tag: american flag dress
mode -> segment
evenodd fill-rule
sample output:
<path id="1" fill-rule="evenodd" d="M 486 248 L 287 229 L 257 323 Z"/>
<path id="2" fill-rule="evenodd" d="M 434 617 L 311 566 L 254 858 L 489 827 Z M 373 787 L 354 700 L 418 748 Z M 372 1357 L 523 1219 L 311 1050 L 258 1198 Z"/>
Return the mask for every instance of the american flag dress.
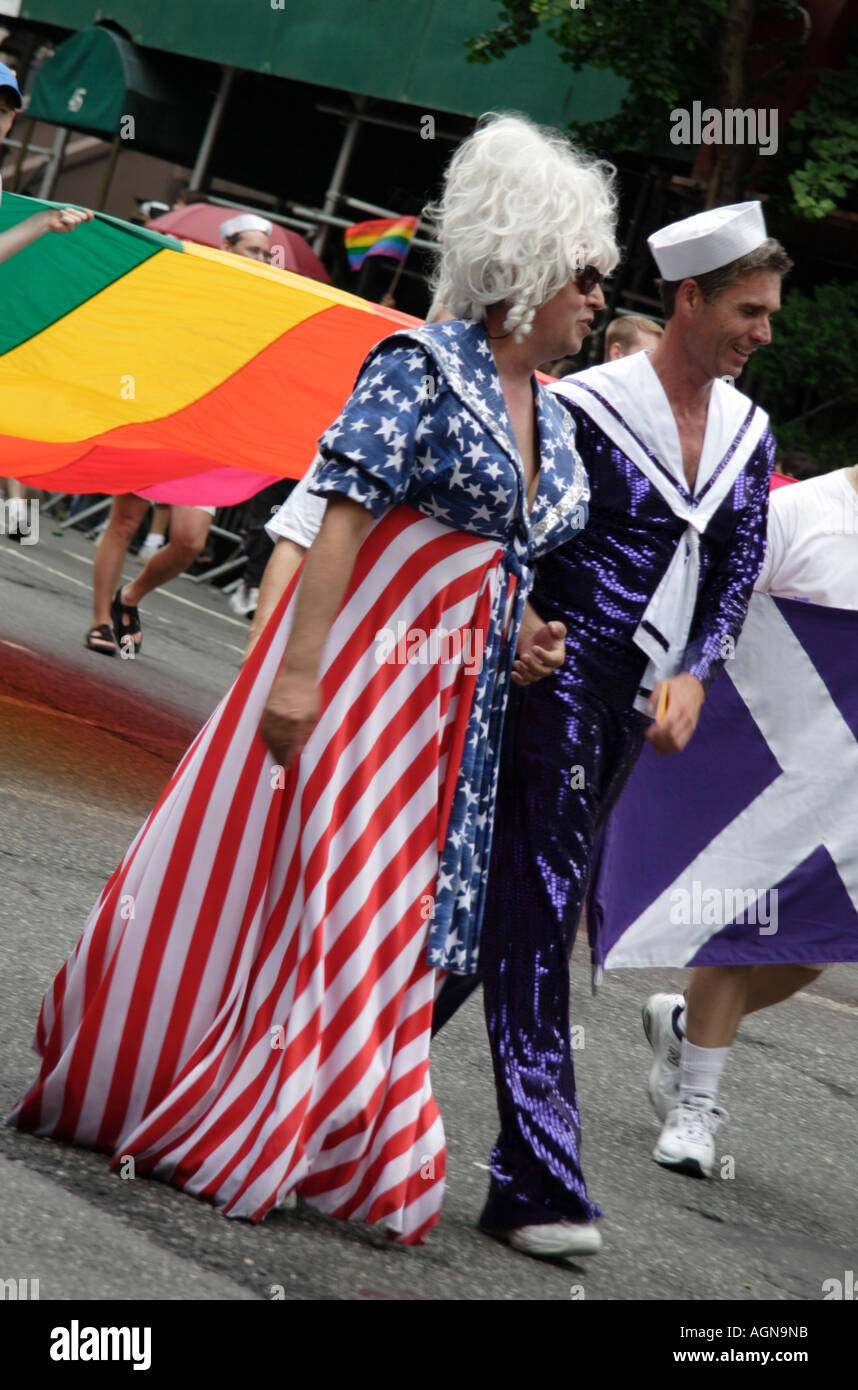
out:
<path id="1" fill-rule="evenodd" d="M 321 439 L 315 491 L 349 495 L 375 514 L 321 660 L 322 714 L 299 760 L 284 772 L 258 736 L 259 719 L 289 639 L 296 581 L 283 598 L 243 671 L 195 740 L 98 901 L 77 947 L 44 996 L 36 1036 L 41 1072 L 9 1117 L 18 1127 L 97 1149 L 212 1202 L 227 1215 L 257 1221 L 295 1190 L 326 1214 L 380 1224 L 400 1242 L 418 1243 L 439 1218 L 445 1163 L 443 1130 L 431 1089 L 428 1060 L 433 1001 L 443 970 L 467 971 L 475 965 L 508 676 L 533 557 L 569 539 L 586 522 L 588 489 L 567 410 L 534 382 L 540 443 L 540 489 L 528 516 L 523 478 L 488 340 L 481 325 L 453 323 L 394 334 L 370 354 L 342 414 Z"/>

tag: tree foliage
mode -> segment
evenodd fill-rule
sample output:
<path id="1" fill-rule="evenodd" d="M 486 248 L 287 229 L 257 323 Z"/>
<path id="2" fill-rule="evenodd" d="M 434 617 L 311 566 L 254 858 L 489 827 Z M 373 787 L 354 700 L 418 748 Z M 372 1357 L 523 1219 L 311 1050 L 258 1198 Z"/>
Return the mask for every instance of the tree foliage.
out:
<path id="1" fill-rule="evenodd" d="M 858 357 L 858 282 L 847 284 L 831 282 L 816 286 L 811 295 L 797 289 L 789 291 L 774 321 L 772 343 L 756 353 L 740 387 L 770 412 L 779 446 L 784 451 L 795 450 L 809 454 L 815 472 L 858 462 L 858 378 L 854 367 Z"/>
<path id="2" fill-rule="evenodd" d="M 562 58 L 577 72 L 586 66 L 610 69 L 627 80 L 629 87 L 619 114 L 600 123 L 577 123 L 575 133 L 619 147 L 634 148 L 642 141 L 652 147 L 664 144 L 668 130 L 667 112 L 678 107 L 689 107 L 694 100 L 711 101 L 717 84 L 715 57 L 722 28 L 729 9 L 729 0 L 615 0 L 609 3 L 591 0 L 578 9 L 565 0 L 501 0 L 499 27 L 468 41 L 471 61 L 487 62 L 499 58 L 529 40 L 540 25 L 547 25 L 549 36 L 559 45 Z M 772 0 L 773 6 L 788 15 L 797 14 L 800 8 L 793 0 Z"/>
<path id="3" fill-rule="evenodd" d="M 581 0 L 580 8 L 571 0 L 499 0 L 499 26 L 468 41 L 469 60 L 488 63 L 527 43 L 540 25 L 560 47 L 560 56 L 576 72 L 586 66 L 610 69 L 627 81 L 629 87 L 618 114 L 601 122 L 575 122 L 570 129 L 587 143 L 615 149 L 629 148 L 664 149 L 668 140 L 670 112 L 678 108 L 690 110 L 694 101 L 717 105 L 719 59 L 726 28 L 736 7 L 726 0 Z M 777 197 L 781 192 L 797 214 L 811 218 L 821 217 L 844 203 L 858 181 L 858 58 L 853 57 L 845 71 L 824 70 L 803 111 L 790 120 L 789 160 L 778 160 L 779 187 L 771 189 Z M 758 0 L 757 17 L 778 21 L 790 36 L 768 44 L 750 43 L 742 61 L 747 106 L 751 67 L 762 67 L 765 75 L 753 77 L 755 88 L 774 98 L 800 66 L 809 20 L 798 0 Z M 753 162 L 752 151 L 733 152 L 741 176 Z"/>
<path id="4" fill-rule="evenodd" d="M 793 159 L 802 161 L 788 176 L 793 211 L 807 218 L 822 218 L 842 204 L 858 184 L 858 56 L 852 55 L 845 70 L 824 70 L 804 109 L 791 120 L 790 153 Z"/>
<path id="5" fill-rule="evenodd" d="M 858 356 L 858 282 L 847 284 L 830 282 L 815 286 L 811 295 L 795 288 L 786 294 L 783 307 L 774 320 L 772 342 L 754 356 L 753 383 L 772 411 L 785 420 L 800 413 L 800 401 L 808 395 L 815 405 L 841 396 L 858 403 L 858 378 L 855 367 Z"/>

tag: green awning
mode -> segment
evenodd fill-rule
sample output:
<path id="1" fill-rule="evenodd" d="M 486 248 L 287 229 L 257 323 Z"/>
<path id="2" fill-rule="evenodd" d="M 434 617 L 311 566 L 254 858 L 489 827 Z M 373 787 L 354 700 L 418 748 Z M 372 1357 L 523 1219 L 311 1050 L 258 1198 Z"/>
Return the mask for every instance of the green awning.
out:
<path id="1" fill-rule="evenodd" d="M 60 44 L 52 58 L 39 70 L 27 112 L 29 117 L 107 139 L 120 135 L 131 149 L 191 166 L 201 141 L 211 103 L 211 83 L 206 70 L 187 60 L 142 50 L 109 28 L 98 26 L 81 30 Z"/>
<path id="2" fill-rule="evenodd" d="M 609 71 L 589 69 L 574 74 L 562 60 L 558 46 L 540 29 L 526 46 L 487 66 L 466 62 L 465 39 L 498 25 L 500 8 L 496 0 L 384 0 L 282 0 L 282 9 L 265 0 L 253 5 L 232 0 L 109 0 L 23 0 L 21 16 L 70 28 L 87 26 L 105 15 L 128 31 L 136 45 L 415 106 L 427 113 L 446 111 L 474 117 L 490 109 L 521 110 L 538 121 L 562 125 L 571 119 L 596 120 L 615 114 L 626 90 L 626 82 Z"/>

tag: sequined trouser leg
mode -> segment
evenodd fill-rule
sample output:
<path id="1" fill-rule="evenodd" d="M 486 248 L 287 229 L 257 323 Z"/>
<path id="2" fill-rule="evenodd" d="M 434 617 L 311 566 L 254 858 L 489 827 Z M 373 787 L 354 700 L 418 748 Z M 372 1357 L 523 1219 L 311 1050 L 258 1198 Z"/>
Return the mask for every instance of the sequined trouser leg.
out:
<path id="1" fill-rule="evenodd" d="M 491 1044 L 501 1128 L 492 1156 L 490 1193 L 480 1224 L 494 1230 L 562 1220 L 589 1221 L 602 1213 L 588 1198 L 580 1163 L 580 1119 L 576 1093 L 569 1016 L 569 958 L 585 893 L 595 831 L 627 778 L 639 752 L 646 721 L 636 713 L 619 714 L 578 684 L 559 680 L 552 691 L 547 680 L 525 690 L 514 689 L 508 706 L 481 953 L 486 1017 Z"/>

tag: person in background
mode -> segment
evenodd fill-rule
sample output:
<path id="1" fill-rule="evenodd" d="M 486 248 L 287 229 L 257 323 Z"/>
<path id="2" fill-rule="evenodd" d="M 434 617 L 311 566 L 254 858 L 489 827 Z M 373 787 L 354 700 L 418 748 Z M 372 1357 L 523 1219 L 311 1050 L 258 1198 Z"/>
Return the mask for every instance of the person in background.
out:
<path id="1" fill-rule="evenodd" d="M 92 219 L 93 212 L 83 209 L 66 207 L 62 209 L 49 208 L 39 212 L 0 233 L 0 263 L 5 261 L 49 232 L 60 233 L 72 231 L 82 223 Z M 22 104 L 22 97 L 15 73 L 5 64 L 0 63 L 0 146 L 7 139 Z M 5 530 L 10 539 L 19 542 L 28 529 L 26 488 L 14 478 L 7 477 L 7 516 Z M 0 199 L 2 196 L 2 182 L 0 182 Z"/>
<path id="2" fill-rule="evenodd" d="M 293 486 L 293 480 L 287 479 L 270 484 L 251 499 L 249 525 L 244 547 L 248 557 L 247 565 L 237 588 L 229 598 L 229 607 L 237 616 L 252 617 L 256 609 L 262 575 L 271 552 L 272 544 L 265 531 L 265 523 L 284 501 Z M 271 257 L 271 237 L 273 229 L 271 222 L 257 214 L 243 213 L 228 219 L 219 228 L 221 249 L 268 264 Z"/>
<path id="3" fill-rule="evenodd" d="M 136 556 L 137 563 L 142 566 L 166 544 L 166 539 L 170 518 L 170 505 L 155 503 L 148 533 L 141 544 Z"/>
<path id="4" fill-rule="evenodd" d="M 146 595 L 184 572 L 202 552 L 215 511 L 215 506 L 172 506 L 170 516 L 170 539 L 152 554 L 139 574 L 129 582 L 121 583 L 122 570 L 130 545 L 150 506 L 149 498 L 130 493 L 115 496 L 107 526 L 97 545 L 93 570 L 93 618 L 84 643 L 89 650 L 113 657 L 118 653 L 127 658 L 136 656 L 142 648 L 142 626 L 138 606 Z"/>
<path id="5" fill-rule="evenodd" d="M 270 260 L 272 225 L 269 221 L 256 214 L 243 213 L 226 220 L 220 227 L 221 249 L 249 258 L 266 263 Z"/>
<path id="6" fill-rule="evenodd" d="M 664 1126 L 652 1155 L 659 1165 L 695 1177 L 711 1177 L 715 1170 L 715 1130 L 728 1116 L 716 1105 L 722 1075 L 743 1016 L 784 1001 L 816 980 L 825 966 L 793 963 L 772 963 L 755 966 L 700 966 L 692 969 L 687 997 L 665 993 L 650 995 L 643 1008 L 644 1030 L 654 1053 L 649 1079 L 649 1098 Z M 771 496 L 765 557 L 755 590 L 779 597 L 848 610 L 858 610 L 858 464 L 779 489 Z M 796 689 L 796 700 L 813 699 Z"/>
<path id="7" fill-rule="evenodd" d="M 604 362 L 613 361 L 643 350 L 652 350 L 656 347 L 664 332 L 663 328 L 653 320 L 639 315 L 629 314 L 615 317 L 606 328 L 604 346 Z"/>
<path id="8" fill-rule="evenodd" d="M 171 506 L 169 541 L 165 542 L 159 526 L 154 523 L 142 547 L 145 566 L 137 577 L 124 585 L 119 584 L 125 557 L 151 499 L 132 493 L 116 497 L 108 524 L 98 546 L 93 575 L 93 620 L 84 642 L 89 649 L 107 655 L 137 656 L 142 646 L 142 627 L 138 605 L 148 593 L 184 572 L 203 552 L 215 510 L 214 505 Z M 222 250 L 267 263 L 269 258 L 271 223 L 253 214 L 241 214 L 225 221 L 219 228 Z"/>
<path id="9" fill-rule="evenodd" d="M 248 558 L 237 589 L 230 595 L 229 606 L 237 616 L 252 618 L 256 611 L 264 572 L 271 556 L 274 542 L 268 532 L 267 525 L 273 515 L 277 513 L 296 485 L 294 479 L 283 479 L 269 485 L 250 499 L 248 529 L 244 541 L 244 548 Z"/>
<path id="10" fill-rule="evenodd" d="M 604 343 L 604 363 L 645 350 L 652 351 L 663 334 L 663 328 L 653 320 L 639 315 L 618 315 L 606 328 Z M 575 373 L 578 367 L 573 359 L 566 358 L 543 364 L 541 369 L 548 375 L 559 378 Z"/>

